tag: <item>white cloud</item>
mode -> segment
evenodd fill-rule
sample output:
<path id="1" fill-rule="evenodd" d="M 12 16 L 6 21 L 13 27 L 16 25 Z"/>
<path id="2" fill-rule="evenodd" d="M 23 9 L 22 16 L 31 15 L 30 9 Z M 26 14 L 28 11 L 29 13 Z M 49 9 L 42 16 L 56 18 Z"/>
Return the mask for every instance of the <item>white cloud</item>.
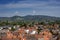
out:
<path id="1" fill-rule="evenodd" d="M 3 5 L 0 5 L 0 8 L 37 8 L 50 6 L 54 7 L 57 6 L 57 4 L 60 4 L 60 3 L 56 2 L 40 2 L 36 1 L 38 2 L 29 3 L 25 2 L 21 3 L 20 2 L 16 3 L 12 3 Z M 53 4 L 53 5 L 52 6 L 52 4 Z M 56 6 L 54 6 L 54 5 L 55 5 Z"/>
<path id="2" fill-rule="evenodd" d="M 9 13 L 6 12 L 8 16 L 9 14 L 11 15 L 16 15 L 17 14 L 17 15 L 29 15 L 29 14 L 33 14 L 33 15 L 35 14 L 38 15 L 40 13 L 44 15 L 54 15 L 58 13 L 59 14 L 60 13 L 60 5 L 59 5 L 60 3 L 55 1 L 53 3 L 51 0 L 50 2 L 39 2 L 37 1 L 37 2 L 33 2 L 31 3 L 31 2 L 26 2 L 24 1 L 24 2 L 18 2 L 18 3 L 10 3 L 10 4 L 5 4 L 5 5 L 2 5 L 0 4 L 0 11 L 2 9 L 4 10 L 4 9 L 9 9 L 10 10 Z M 20 12 L 21 9 L 20 8 L 31 8 L 32 10 L 30 10 L 29 9 L 26 12 Z M 15 10 L 14 13 L 10 14 L 12 10 Z M 16 11 L 16 9 L 18 8 L 18 11 Z M 31 13 L 29 11 L 32 11 Z M 23 14 L 26 13 L 26 14 Z M 54 14 L 54 13 L 56 13 Z M 12 9 L 13 8 L 13 9 Z M 20 9 L 20 10 L 19 9 Z M 22 10 L 23 11 L 23 10 Z M 29 10 L 29 11 L 28 11 Z M 32 11 L 33 10 L 33 11 Z M 37 13 L 37 14 L 36 13 Z M 50 14 L 51 13 L 51 14 Z M 3 15 L 3 14 L 2 15 Z"/>
<path id="3" fill-rule="evenodd" d="M 25 4 L 21 4 L 17 3 L 19 4 L 8 4 L 4 6 L 7 8 L 29 8 L 32 7 L 30 8 L 34 7 L 43 6 L 45 4 L 29 4 L 23 3 Z"/>
<path id="4" fill-rule="evenodd" d="M 18 15 L 19 13 L 17 10 L 14 14 L 14 15 Z"/>
<path id="5" fill-rule="evenodd" d="M 33 14 L 37 13 L 35 12 L 37 11 L 33 10 Z"/>

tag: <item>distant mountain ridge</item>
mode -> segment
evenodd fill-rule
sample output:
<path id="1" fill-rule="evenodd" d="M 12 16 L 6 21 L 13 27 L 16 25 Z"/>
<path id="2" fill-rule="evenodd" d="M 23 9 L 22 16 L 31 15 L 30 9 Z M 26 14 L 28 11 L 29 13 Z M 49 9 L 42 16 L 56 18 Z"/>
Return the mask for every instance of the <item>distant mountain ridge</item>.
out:
<path id="1" fill-rule="evenodd" d="M 51 20 L 55 21 L 56 20 L 60 20 L 60 17 L 55 17 L 42 15 L 28 15 L 26 16 L 18 16 L 6 17 L 0 17 L 1 22 L 2 21 L 5 20 L 13 21 L 20 20 L 31 20 L 29 21 L 34 20 L 40 21 L 45 20 Z"/>

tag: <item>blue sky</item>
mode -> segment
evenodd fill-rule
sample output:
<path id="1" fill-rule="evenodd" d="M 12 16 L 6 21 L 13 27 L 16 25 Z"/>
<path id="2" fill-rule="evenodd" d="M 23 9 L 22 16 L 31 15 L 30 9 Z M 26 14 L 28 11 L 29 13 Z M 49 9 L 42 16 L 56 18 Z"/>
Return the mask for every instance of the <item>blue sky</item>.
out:
<path id="1" fill-rule="evenodd" d="M 0 17 L 8 17 L 16 15 L 22 16 L 29 15 L 44 15 L 53 16 L 60 17 L 60 0 L 0 0 Z"/>

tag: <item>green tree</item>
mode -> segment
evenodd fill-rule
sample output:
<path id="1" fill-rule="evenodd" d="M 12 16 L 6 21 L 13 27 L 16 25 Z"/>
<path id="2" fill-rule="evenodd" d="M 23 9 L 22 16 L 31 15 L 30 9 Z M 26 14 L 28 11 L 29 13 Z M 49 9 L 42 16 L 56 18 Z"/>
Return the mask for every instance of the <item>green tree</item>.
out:
<path id="1" fill-rule="evenodd" d="M 11 27 L 11 31 L 15 31 L 15 28 L 13 27 Z"/>
<path id="2" fill-rule="evenodd" d="M 38 33 L 39 34 L 41 30 L 39 28 L 37 29 Z"/>

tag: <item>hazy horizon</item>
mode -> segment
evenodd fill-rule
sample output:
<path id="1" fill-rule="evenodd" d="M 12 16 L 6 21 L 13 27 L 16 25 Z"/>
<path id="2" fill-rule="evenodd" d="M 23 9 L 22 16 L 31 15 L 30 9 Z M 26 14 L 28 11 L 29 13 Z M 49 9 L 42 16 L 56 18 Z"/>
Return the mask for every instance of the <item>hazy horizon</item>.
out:
<path id="1" fill-rule="evenodd" d="M 0 0 L 0 17 L 10 17 L 16 15 L 20 16 L 33 15 L 44 15 L 51 16 L 60 17 L 60 0 Z"/>

